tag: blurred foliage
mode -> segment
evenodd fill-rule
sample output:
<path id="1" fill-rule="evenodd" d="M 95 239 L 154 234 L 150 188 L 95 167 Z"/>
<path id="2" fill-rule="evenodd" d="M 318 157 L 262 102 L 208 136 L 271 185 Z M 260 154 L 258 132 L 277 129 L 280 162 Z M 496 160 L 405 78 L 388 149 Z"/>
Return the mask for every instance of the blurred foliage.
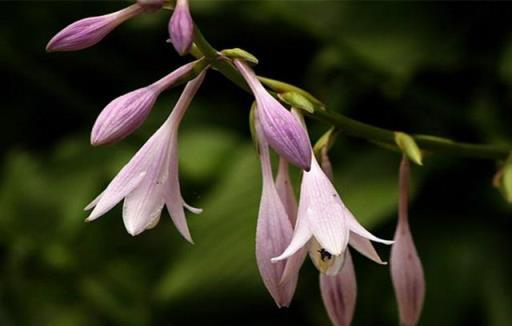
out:
<path id="1" fill-rule="evenodd" d="M 247 114 L 251 99 L 212 71 L 184 120 L 180 134 L 180 170 L 184 199 L 205 211 L 189 220 L 195 246 L 181 239 L 167 215 L 156 228 L 132 239 L 124 230 L 119 207 L 91 225 L 83 222 L 86 215 L 82 210 L 164 120 L 179 93 L 176 89 L 164 94 L 142 128 L 125 141 L 112 147 L 94 148 L 88 145 L 90 127 L 101 108 L 116 96 L 149 83 L 187 60 L 178 57 L 166 42 L 168 11 L 139 17 L 119 27 L 98 46 L 76 53 L 44 54 L 45 43 L 61 28 L 76 19 L 117 10 L 129 2 L 1 2 L 0 71 L 4 80 L 0 156 L 0 325 L 328 325 L 318 292 L 316 271 L 306 262 L 292 308 L 278 311 L 258 277 L 254 254 L 254 235 L 260 191 L 259 164 L 248 133 Z M 328 108 L 379 126 L 414 133 L 427 133 L 476 142 L 511 143 L 512 69 L 511 5 L 506 3 L 468 3 L 191 0 L 195 20 L 215 47 L 242 47 L 259 57 L 258 73 L 303 86 L 327 103 Z M 413 168 L 414 200 L 411 206 L 411 223 L 427 279 L 427 294 L 422 325 L 511 325 L 512 319 L 510 236 L 512 210 L 490 184 L 497 162 L 433 155 L 426 157 L 424 167 Z M 360 140 L 340 137 L 331 151 L 337 186 L 346 203 L 362 223 L 382 238 L 392 238 L 396 216 L 398 156 Z M 398 319 L 388 270 L 354 254 L 359 292 L 354 325 L 395 325 Z M 324 132 L 327 126 L 311 121 L 313 140 Z M 379 245 L 378 249 L 385 258 L 389 249 Z"/>

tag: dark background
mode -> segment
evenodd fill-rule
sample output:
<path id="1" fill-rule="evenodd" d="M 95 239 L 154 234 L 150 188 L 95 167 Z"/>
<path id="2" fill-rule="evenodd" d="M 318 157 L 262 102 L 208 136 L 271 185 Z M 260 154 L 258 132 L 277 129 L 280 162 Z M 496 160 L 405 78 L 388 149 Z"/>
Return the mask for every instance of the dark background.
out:
<path id="1" fill-rule="evenodd" d="M 83 207 L 92 200 L 166 117 L 180 91 L 174 89 L 162 95 L 148 120 L 137 132 L 118 145 L 94 148 L 88 144 L 90 128 L 101 109 L 113 98 L 153 81 L 190 59 L 178 57 L 166 40 L 169 11 L 143 15 L 123 24 L 97 46 L 80 52 L 46 54 L 44 45 L 59 30 L 75 20 L 118 10 L 130 2 L 53 1 L 0 2 L 0 74 L 2 78 L 0 150 L 0 325 L 329 325 L 319 296 L 317 271 L 306 261 L 291 309 L 277 309 L 259 279 L 254 258 L 254 234 L 260 190 L 260 171 L 246 121 L 251 98 L 212 71 L 185 118 L 180 131 L 180 174 L 185 200 L 206 210 L 199 216 L 188 216 L 195 245 L 191 246 L 180 237 L 165 213 L 158 227 L 134 238 L 125 232 L 119 206 L 95 223 L 85 224 Z M 512 138 L 512 38 L 511 5 L 507 3 L 465 3 L 297 1 L 191 1 L 193 17 L 216 48 L 242 47 L 259 57 L 258 73 L 303 86 L 325 102 L 330 109 L 381 127 L 415 133 L 427 133 L 470 142 L 508 144 Z M 444 155 L 428 155 L 422 168 L 413 167 L 413 196 L 410 212 L 412 230 L 425 270 L 427 291 L 421 325 L 510 325 L 512 321 L 511 208 L 490 184 L 498 162 Z M 392 238 L 396 219 L 398 156 L 362 140 L 340 136 L 331 152 L 337 187 L 345 201 L 363 225 L 382 238 Z M 354 325 L 397 325 L 397 313 L 388 269 L 354 254 L 359 291 Z M 311 120 L 311 133 L 314 140 L 328 127 Z M 376 248 L 387 260 L 390 248 L 380 245 Z"/>

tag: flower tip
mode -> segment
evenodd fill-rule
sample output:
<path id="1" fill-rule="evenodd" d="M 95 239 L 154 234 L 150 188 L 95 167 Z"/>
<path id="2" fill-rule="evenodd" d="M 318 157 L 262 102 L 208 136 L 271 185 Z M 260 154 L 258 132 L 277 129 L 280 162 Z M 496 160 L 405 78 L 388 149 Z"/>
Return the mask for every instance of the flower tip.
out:
<path id="1" fill-rule="evenodd" d="M 49 53 L 56 52 L 56 49 L 54 47 L 53 40 L 50 40 L 46 46 L 45 49 L 46 52 Z"/>

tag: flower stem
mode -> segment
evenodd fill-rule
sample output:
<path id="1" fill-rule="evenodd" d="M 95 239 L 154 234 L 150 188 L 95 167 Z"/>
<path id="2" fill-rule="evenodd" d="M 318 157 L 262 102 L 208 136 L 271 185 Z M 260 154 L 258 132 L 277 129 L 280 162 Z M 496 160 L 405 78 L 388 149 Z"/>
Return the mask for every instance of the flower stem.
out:
<path id="1" fill-rule="evenodd" d="M 413 135 L 414 141 L 425 151 L 481 158 L 498 159 L 504 159 L 512 152 L 511 148 L 502 146 L 475 144 L 456 142 L 449 139 L 426 135 Z M 335 112 L 324 110 L 316 110 L 312 113 L 308 113 L 308 115 L 335 127 L 344 133 L 351 136 L 365 139 L 372 142 L 385 143 L 395 146 L 395 131 L 377 127 L 347 117 L 341 114 Z M 223 75 L 245 91 L 250 92 L 250 89 L 236 68 L 217 51 L 206 39 L 196 25 L 195 30 L 195 43 L 197 47 L 215 69 L 222 73 Z"/>

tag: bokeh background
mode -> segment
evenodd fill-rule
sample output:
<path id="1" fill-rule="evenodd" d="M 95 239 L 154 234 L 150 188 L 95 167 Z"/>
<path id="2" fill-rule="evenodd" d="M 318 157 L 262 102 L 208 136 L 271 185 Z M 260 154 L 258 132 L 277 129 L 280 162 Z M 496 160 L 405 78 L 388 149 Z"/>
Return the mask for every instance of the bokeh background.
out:
<path id="1" fill-rule="evenodd" d="M 122 25 L 96 47 L 73 53 L 44 53 L 45 44 L 57 31 L 77 19 L 118 10 L 130 2 L 78 1 L 0 2 L 0 72 L 2 79 L 0 167 L 0 325 L 329 325 L 319 294 L 317 272 L 308 261 L 304 266 L 292 308 L 278 310 L 259 279 L 254 256 L 254 233 L 261 185 L 259 167 L 246 122 L 251 98 L 214 72 L 210 73 L 182 124 L 180 135 L 180 173 L 185 200 L 205 210 L 201 216 L 188 216 L 195 245 L 188 245 L 178 234 L 166 213 L 157 228 L 133 238 L 123 228 L 120 206 L 92 224 L 85 224 L 83 207 L 97 195 L 122 166 L 164 120 L 180 92 L 176 88 L 162 95 L 147 122 L 134 134 L 118 145 L 94 148 L 88 142 L 90 129 L 98 113 L 111 99 L 153 81 L 190 59 L 178 57 L 166 41 L 169 11 L 140 16 Z M 439 135 L 465 141 L 510 144 L 512 139 L 512 7 L 506 3 L 436 3 L 308 1 L 234 1 L 191 0 L 194 19 L 217 48 L 242 47 L 259 57 L 258 73 L 303 86 L 325 102 L 330 109 L 384 128 Z M 425 270 L 427 289 L 422 325 L 512 325 L 511 208 L 490 184 L 498 162 L 444 155 L 431 155 L 422 168 L 413 167 L 413 197 L 410 212 L 412 230 Z M 340 136 L 331 152 L 338 191 L 362 223 L 382 238 L 392 238 L 396 221 L 398 156 L 362 140 Z M 354 325 L 397 325 L 397 311 L 388 269 L 355 254 L 359 293 Z M 328 127 L 311 120 L 311 136 L 317 137 Z M 378 251 L 387 259 L 390 248 L 379 246 Z"/>

